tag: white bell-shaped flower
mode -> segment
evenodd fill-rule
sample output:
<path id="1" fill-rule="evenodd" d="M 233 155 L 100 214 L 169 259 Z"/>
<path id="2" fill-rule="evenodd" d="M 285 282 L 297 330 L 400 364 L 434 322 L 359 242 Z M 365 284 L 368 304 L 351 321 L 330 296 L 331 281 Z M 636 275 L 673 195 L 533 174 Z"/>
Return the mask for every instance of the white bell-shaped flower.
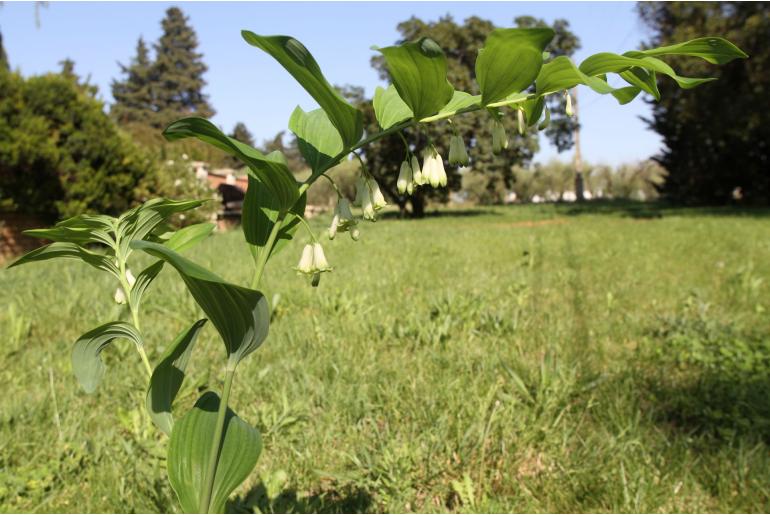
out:
<path id="1" fill-rule="evenodd" d="M 525 118 L 525 114 L 523 109 L 517 109 L 517 111 L 518 131 L 520 135 L 524 135 L 525 133 L 526 125 Z"/>
<path id="2" fill-rule="evenodd" d="M 313 267 L 315 272 L 324 272 L 332 270 L 327 261 L 321 244 L 316 242 L 313 246 Z"/>
<path id="3" fill-rule="evenodd" d="M 458 135 L 454 135 L 450 140 L 450 147 L 448 159 L 449 163 L 453 165 L 467 166 L 469 159 L 462 136 Z"/>
<path id="4" fill-rule="evenodd" d="M 312 245 L 308 244 L 304 246 L 302 254 L 299 262 L 296 269 L 299 273 L 308 274 L 314 273 L 313 265 L 314 263 L 314 250 Z"/>
<path id="5" fill-rule="evenodd" d="M 363 211 L 363 218 L 367 220 L 375 220 L 375 211 L 369 184 L 367 180 L 361 175 L 356 182 L 356 199 L 355 204 L 361 207 Z"/>
<path id="6" fill-rule="evenodd" d="M 118 287 L 115 292 L 114 297 L 114 301 L 118 304 L 125 304 L 127 301 L 126 295 L 122 287 Z"/>
<path id="7" fill-rule="evenodd" d="M 378 182 L 373 178 L 369 178 L 368 182 L 371 192 L 371 196 L 374 209 L 378 211 L 382 209 L 388 205 L 381 191 Z"/>
<path id="8" fill-rule="evenodd" d="M 565 90 L 566 100 L 566 106 L 565 111 L 567 115 L 571 117 L 574 113 L 572 101 L 572 98 L 569 92 Z"/>
<path id="9" fill-rule="evenodd" d="M 424 177 L 420 166 L 419 161 L 416 155 L 413 155 L 411 159 L 411 164 L 413 179 L 415 185 L 421 185 L 425 184 Z"/>
<path id="10" fill-rule="evenodd" d="M 336 205 L 331 225 L 329 229 L 329 238 L 333 240 L 337 232 L 345 232 L 357 224 L 357 221 L 352 213 L 349 200 L 346 198 L 342 197 L 338 199 L 337 207 Z"/>
<path id="11" fill-rule="evenodd" d="M 412 168 L 408 160 L 404 160 L 401 165 L 399 173 L 397 180 L 397 188 L 398 192 L 402 195 L 406 193 L 408 189 L 409 185 L 413 183 L 413 177 Z"/>

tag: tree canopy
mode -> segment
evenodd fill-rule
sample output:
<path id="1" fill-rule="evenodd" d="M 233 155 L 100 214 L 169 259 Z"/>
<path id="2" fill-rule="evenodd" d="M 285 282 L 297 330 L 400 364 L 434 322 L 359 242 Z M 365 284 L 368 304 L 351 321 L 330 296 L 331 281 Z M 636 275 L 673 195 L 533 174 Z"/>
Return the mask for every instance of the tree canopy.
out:
<path id="1" fill-rule="evenodd" d="M 726 203 L 738 198 L 754 203 L 770 203 L 770 121 L 767 97 L 770 87 L 770 51 L 767 44 L 770 33 L 770 4 L 762 2 L 681 2 L 649 3 L 638 4 L 638 11 L 643 21 L 653 32 L 647 44 L 651 46 L 667 45 L 705 34 L 718 34 L 729 39 L 749 55 L 750 59 L 738 59 L 717 68 L 703 60 L 672 56 L 671 63 L 686 76 L 711 76 L 719 79 L 694 89 L 680 89 L 672 80 L 658 80 L 661 102 L 652 104 L 654 113 L 648 123 L 663 139 L 664 149 L 657 159 L 670 174 L 661 191 L 673 200 L 692 203 Z"/>

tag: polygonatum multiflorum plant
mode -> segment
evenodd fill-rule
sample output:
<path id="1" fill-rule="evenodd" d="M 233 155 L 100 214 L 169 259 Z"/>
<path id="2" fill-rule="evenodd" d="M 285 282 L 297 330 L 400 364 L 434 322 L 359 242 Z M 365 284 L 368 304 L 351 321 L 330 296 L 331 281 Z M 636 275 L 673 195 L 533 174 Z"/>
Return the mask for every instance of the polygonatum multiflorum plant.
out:
<path id="1" fill-rule="evenodd" d="M 158 429 L 170 435 L 167 464 L 169 480 L 185 512 L 222 512 L 229 495 L 247 478 L 256 465 L 262 446 L 259 432 L 229 409 L 229 396 L 237 365 L 262 344 L 268 334 L 270 308 L 259 288 L 267 262 L 291 240 L 301 225 L 309 232 L 312 243 L 304 246 L 296 270 L 317 286 L 322 273 L 331 271 L 320 241 L 304 219 L 307 188 L 322 176 L 333 182 L 325 173 L 352 154 L 361 164 L 356 196 L 352 202 L 340 194 L 327 238 L 346 231 L 355 241 L 360 237 L 359 220 L 351 205 L 360 209 L 362 220 L 375 221 L 386 200 L 358 150 L 387 134 L 402 133 L 404 155 L 396 184 L 401 196 L 423 187 L 446 186 L 445 165 L 470 165 L 465 141 L 455 132 L 445 161 L 441 151 L 429 140 L 426 148 L 417 149 L 403 137 L 403 128 L 451 122 L 454 117 L 473 111 L 485 110 L 492 126 L 493 151 L 498 152 L 509 144 L 501 117 L 515 115 L 520 132 L 544 129 L 550 121 L 545 99 L 548 95 L 563 95 L 570 115 L 570 89 L 582 84 L 601 94 L 611 94 L 623 105 L 643 92 L 659 100 L 658 76 L 665 75 L 687 90 L 714 79 L 681 77 L 661 57 L 690 56 L 719 65 L 748 56 L 725 38 L 705 37 L 670 46 L 630 52 L 593 54 L 578 65 L 564 55 L 552 59 L 544 50 L 555 34 L 550 28 L 493 30 L 476 58 L 475 75 L 480 95 L 456 90 L 447 79 L 447 58 L 437 43 L 428 38 L 376 49 L 383 55 L 393 84 L 377 88 L 372 103 L 381 131 L 364 134 L 362 113 L 344 99 L 325 78 L 313 56 L 298 40 L 287 36 L 262 36 L 243 30 L 243 40 L 273 57 L 316 101 L 320 107 L 307 113 L 297 106 L 287 123 L 312 174 L 298 183 L 280 152 L 265 154 L 226 135 L 206 119 L 191 117 L 174 122 L 162 133 L 169 141 L 195 137 L 241 160 L 249 175 L 242 215 L 242 229 L 253 260 L 253 277 L 249 287 L 232 284 L 179 254 L 209 235 L 214 224 L 198 224 L 175 231 L 165 223 L 170 215 L 198 207 L 203 201 L 153 199 L 116 218 L 99 215 L 82 215 L 59 222 L 54 228 L 27 232 L 54 242 L 20 258 L 14 265 L 62 257 L 75 258 L 115 277 L 114 301 L 126 304 L 130 319 L 110 321 L 83 334 L 74 344 L 71 367 L 85 392 L 94 393 L 106 372 L 101 353 L 118 338 L 133 341 L 146 371 L 146 410 Z M 139 322 L 143 294 L 166 264 L 174 269 L 206 316 L 166 342 L 145 342 Z M 226 347 L 222 395 L 208 391 L 177 420 L 172 415 L 172 404 L 182 384 L 196 338 L 209 319 Z M 128 263 L 136 250 L 157 259 L 134 277 Z M 626 85 L 615 88 L 608 81 L 608 74 L 617 74 Z M 147 347 L 151 343 L 166 349 L 161 357 Z"/>

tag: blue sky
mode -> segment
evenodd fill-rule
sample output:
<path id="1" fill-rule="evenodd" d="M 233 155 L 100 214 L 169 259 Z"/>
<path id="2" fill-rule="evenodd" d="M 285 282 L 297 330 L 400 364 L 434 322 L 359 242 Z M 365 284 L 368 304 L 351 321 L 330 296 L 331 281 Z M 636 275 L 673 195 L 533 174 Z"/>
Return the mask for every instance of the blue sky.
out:
<path id="1" fill-rule="evenodd" d="M 631 2 L 331 2 L 327 3 L 157 2 L 83 2 L 51 3 L 40 11 L 40 28 L 35 27 L 34 5 L 30 2 L 5 2 L 0 8 L 0 28 L 11 65 L 27 76 L 59 69 L 58 62 L 68 57 L 76 61 L 76 71 L 99 87 L 101 98 L 111 102 L 110 81 L 119 75 L 118 62 L 127 63 L 133 55 L 139 35 L 152 43 L 161 35 L 160 22 L 167 7 L 177 4 L 185 11 L 198 34 L 201 50 L 209 67 L 206 90 L 217 113 L 213 121 L 229 131 L 237 121 L 245 122 L 258 141 L 269 138 L 286 127 L 289 115 L 297 103 L 306 109 L 314 108 L 314 102 L 273 59 L 241 41 L 240 30 L 246 28 L 262 34 L 287 34 L 297 37 L 310 49 L 331 83 L 363 85 L 368 95 L 381 83 L 369 63 L 372 45 L 386 46 L 398 40 L 397 23 L 414 15 L 428 21 L 450 13 L 458 22 L 473 14 L 490 20 L 498 26 L 512 26 L 514 17 L 527 14 L 550 21 L 559 17 L 567 18 L 583 44 L 575 58 L 578 62 L 589 55 L 601 51 L 619 52 L 636 48 L 646 35 Z M 618 106 L 612 97 L 599 95 L 580 87 L 583 154 L 587 161 L 613 164 L 646 158 L 658 152 L 661 140 L 638 117 L 649 115 L 650 107 L 639 98 L 625 106 Z M 536 160 L 545 161 L 558 154 L 543 138 Z M 569 160 L 570 151 L 559 156 Z"/>

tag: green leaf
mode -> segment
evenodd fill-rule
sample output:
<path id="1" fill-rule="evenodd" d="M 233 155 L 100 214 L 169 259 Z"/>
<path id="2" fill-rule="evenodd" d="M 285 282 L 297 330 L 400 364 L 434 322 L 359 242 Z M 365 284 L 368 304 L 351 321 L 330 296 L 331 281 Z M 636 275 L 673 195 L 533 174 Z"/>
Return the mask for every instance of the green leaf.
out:
<path id="1" fill-rule="evenodd" d="M 89 251 L 82 247 L 73 243 L 61 242 L 56 242 L 36 249 L 24 255 L 18 259 L 7 268 L 10 268 L 32 262 L 41 261 L 58 258 L 70 258 L 80 260 L 98 269 L 109 272 L 119 278 L 119 272 L 112 259 L 106 256 Z"/>
<path id="2" fill-rule="evenodd" d="M 105 215 L 91 215 L 83 214 L 60 221 L 53 228 L 41 229 L 34 229 L 23 231 L 24 235 L 47 239 L 57 242 L 67 242 L 82 245 L 93 243 L 103 244 L 109 247 L 114 247 L 115 243 L 111 234 L 114 230 L 116 219 Z"/>
<path id="3" fill-rule="evenodd" d="M 703 83 L 715 80 L 715 78 L 695 78 L 681 77 L 667 64 L 659 59 L 651 57 L 644 57 L 639 59 L 605 52 L 592 55 L 587 58 L 581 63 L 579 68 L 583 73 L 593 76 L 610 72 L 619 73 L 631 70 L 635 67 L 641 67 L 653 72 L 661 73 L 667 75 L 676 81 L 680 87 L 687 89 L 695 87 Z M 653 94 L 639 83 L 631 84 L 640 87 Z M 650 81 L 642 81 L 648 85 Z"/>
<path id="4" fill-rule="evenodd" d="M 202 395 L 193 408 L 174 424 L 169 444 L 168 455 L 168 473 L 170 482 L 179 499 L 183 511 L 187 513 L 223 513 L 228 496 L 249 476 L 256 464 L 262 449 L 262 440 L 259 432 L 236 415 L 229 407 L 225 417 L 222 442 L 220 447 L 218 464 L 216 469 L 210 506 L 202 508 L 199 505 L 210 458 L 210 447 L 214 437 L 217 416 L 220 400 L 214 392 L 207 392 Z"/>
<path id="5" fill-rule="evenodd" d="M 611 93 L 614 89 L 600 78 L 590 76 L 579 70 L 572 61 L 572 60 L 565 56 L 560 56 L 542 66 L 536 80 L 536 91 L 538 95 L 543 95 L 563 90 L 572 88 L 579 84 L 585 84 L 598 93 L 603 94 Z"/>
<path id="6" fill-rule="evenodd" d="M 152 373 L 146 397 L 146 408 L 151 419 L 161 430 L 170 435 L 173 427 L 172 404 L 183 382 L 187 365 L 197 336 L 207 321 L 206 319 L 200 319 L 190 327 L 180 332 L 171 344 Z"/>
<path id="7" fill-rule="evenodd" d="M 222 338 L 225 345 L 229 360 L 237 364 L 246 356 L 258 348 L 267 336 L 270 315 L 267 301 L 261 292 L 245 288 L 228 283 L 208 270 L 160 244 L 146 241 L 135 241 L 130 245 L 135 249 L 140 249 L 155 257 L 162 259 L 174 267 L 179 273 L 193 297 L 214 325 Z"/>
<path id="8" fill-rule="evenodd" d="M 630 102 L 641 92 L 641 88 L 634 86 L 628 86 L 630 87 L 625 87 L 614 90 L 612 94 L 618 101 L 622 105 L 626 104 Z"/>
<path id="9" fill-rule="evenodd" d="M 455 90 L 450 101 L 439 111 L 438 115 L 450 114 L 474 106 L 480 105 L 481 97 L 480 95 L 471 95 L 465 92 Z"/>
<path id="10" fill-rule="evenodd" d="M 700 57 L 712 64 L 725 64 L 737 58 L 748 58 L 748 55 L 734 44 L 724 38 L 711 36 L 698 38 L 685 42 L 669 46 L 654 48 L 641 51 L 632 51 L 624 54 L 631 57 L 674 55 L 682 55 Z"/>
<path id="11" fill-rule="evenodd" d="M 391 84 L 385 89 L 379 86 L 376 88 L 373 100 L 373 106 L 376 118 L 381 128 L 385 130 L 403 121 L 413 118 L 414 114 L 407 104 L 400 97 L 395 87 Z"/>
<path id="12" fill-rule="evenodd" d="M 538 123 L 543 112 L 545 105 L 544 97 L 541 96 L 534 99 L 527 100 L 521 104 L 523 109 L 524 109 L 527 126 L 533 126 Z"/>
<path id="13" fill-rule="evenodd" d="M 107 369 L 100 356 L 104 348 L 117 338 L 128 339 L 138 346 L 142 345 L 141 336 L 133 326 L 124 322 L 110 322 L 94 329 L 84 334 L 75 342 L 72 353 L 72 361 L 73 371 L 83 389 L 88 393 L 94 393 Z"/>
<path id="14" fill-rule="evenodd" d="M 482 96 L 481 104 L 485 106 L 504 99 L 510 95 L 525 90 L 537 77 L 543 62 L 543 51 L 554 36 L 554 30 L 547 28 L 532 28 L 528 29 L 496 29 L 490 33 L 476 60 L 476 79 L 480 87 Z"/>
<path id="15" fill-rule="evenodd" d="M 442 50 L 436 42 L 429 38 L 422 38 L 417 41 L 378 49 L 384 56 L 394 86 L 402 100 L 411 110 L 415 118 L 419 119 L 436 114 L 452 99 L 454 89 L 446 78 L 447 72 L 447 63 L 446 58 Z"/>
<path id="16" fill-rule="evenodd" d="M 130 305 L 135 307 L 140 305 L 143 296 L 146 290 L 162 269 L 164 263 L 162 260 L 154 263 L 146 268 L 136 277 L 136 281 L 131 288 L 130 294 Z"/>
<path id="17" fill-rule="evenodd" d="M 180 252 L 194 246 L 209 236 L 216 226 L 214 223 L 199 223 L 182 228 L 174 232 L 170 238 L 164 242 L 164 245 L 174 251 Z"/>
<path id="18" fill-rule="evenodd" d="M 299 196 L 298 185 L 285 160 L 280 153 L 272 153 L 266 156 L 250 146 L 227 136 L 210 122 L 202 118 L 191 117 L 175 121 L 164 130 L 163 135 L 170 141 L 191 137 L 198 139 L 218 148 L 236 157 L 248 166 L 250 175 L 254 175 L 267 186 L 283 208 L 288 209 L 294 204 Z"/>
<path id="19" fill-rule="evenodd" d="M 346 147 L 352 146 L 360 140 L 363 133 L 363 118 L 362 113 L 342 98 L 340 94 L 331 86 L 323 75 L 316 61 L 306 47 L 296 39 L 288 36 L 261 36 L 244 29 L 241 34 L 246 42 L 265 51 L 280 63 L 318 103 L 321 108 L 326 112 L 331 122 L 339 133 Z"/>
<path id="20" fill-rule="evenodd" d="M 253 257 L 257 259 L 262 252 L 277 253 L 287 242 L 291 240 L 298 227 L 300 222 L 299 218 L 304 216 L 307 196 L 304 194 L 286 215 L 271 250 L 265 248 L 271 231 L 279 216 L 279 208 L 275 200 L 257 178 L 249 177 L 249 183 L 243 205 L 241 218 L 243 231 Z"/>
<path id="21" fill-rule="evenodd" d="M 297 106 L 291 116 L 289 122 L 289 128 L 296 136 L 299 150 L 313 172 L 313 178 L 327 169 L 332 165 L 336 156 L 343 151 L 343 142 L 339 134 L 332 124 L 324 110 L 320 109 L 314 110 L 307 113 Z"/>
<path id="22" fill-rule="evenodd" d="M 126 258 L 131 252 L 129 244 L 133 240 L 140 240 L 146 238 L 157 227 L 173 214 L 187 211 L 198 207 L 207 201 L 205 200 L 173 200 L 162 198 L 154 198 L 128 211 L 120 216 L 118 220 L 116 237 L 120 239 L 120 252 Z"/>
<path id="23" fill-rule="evenodd" d="M 660 93 L 657 84 L 657 80 L 656 73 L 639 67 L 633 67 L 625 71 L 619 73 L 620 77 L 633 86 L 652 95 L 656 100 L 660 100 Z M 612 95 L 618 98 L 618 96 L 614 91 Z"/>

